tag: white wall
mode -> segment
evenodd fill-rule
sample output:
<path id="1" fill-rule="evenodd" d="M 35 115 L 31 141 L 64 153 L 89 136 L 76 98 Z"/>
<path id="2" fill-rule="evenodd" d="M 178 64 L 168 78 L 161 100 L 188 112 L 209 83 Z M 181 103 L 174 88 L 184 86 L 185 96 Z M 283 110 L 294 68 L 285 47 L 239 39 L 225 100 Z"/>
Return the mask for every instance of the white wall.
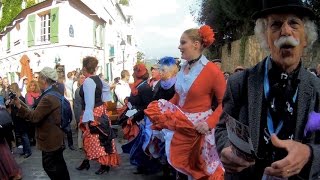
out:
<path id="1" fill-rule="evenodd" d="M 61 60 L 60 64 L 65 65 L 65 73 L 82 67 L 82 58 L 89 55 L 98 57 L 99 63 L 99 72 L 105 73 L 106 69 L 102 69 L 109 61 L 110 56 L 109 51 L 110 47 L 114 45 L 115 59 L 112 66 L 113 78 L 120 76 L 120 72 L 122 71 L 122 60 L 122 51 L 120 47 L 120 43 L 122 39 L 126 40 L 127 34 L 132 34 L 132 46 L 127 44 L 125 52 L 125 59 L 127 60 L 124 68 L 132 72 L 132 68 L 135 63 L 136 49 L 135 45 L 134 34 L 123 19 L 120 13 L 114 4 L 110 1 L 99 0 L 95 1 L 87 0 L 81 0 L 92 5 L 88 6 L 95 9 L 102 17 L 100 17 L 106 21 L 104 45 L 100 51 L 94 46 L 93 37 L 93 20 L 88 16 L 83 14 L 77 10 L 70 6 L 68 2 L 60 3 L 40 10 L 34 13 L 38 14 L 44 11 L 49 11 L 55 7 L 59 7 L 59 42 L 55 44 L 40 44 L 40 17 L 36 15 L 35 46 L 28 47 L 28 16 L 23 20 L 19 22 L 20 26 L 20 32 L 13 28 L 10 33 L 11 37 L 11 46 L 9 55 L 7 52 L 7 37 L 3 36 L 0 40 L 0 74 L 9 71 L 20 71 L 20 59 L 23 54 L 26 54 L 31 60 L 30 64 L 35 72 L 40 71 L 44 66 L 55 67 L 55 58 L 60 58 Z M 71 24 L 73 27 L 74 33 L 74 37 L 69 37 L 69 28 Z M 14 47 L 14 41 L 18 40 L 20 38 L 20 44 Z M 108 24 L 110 20 L 112 24 Z"/>

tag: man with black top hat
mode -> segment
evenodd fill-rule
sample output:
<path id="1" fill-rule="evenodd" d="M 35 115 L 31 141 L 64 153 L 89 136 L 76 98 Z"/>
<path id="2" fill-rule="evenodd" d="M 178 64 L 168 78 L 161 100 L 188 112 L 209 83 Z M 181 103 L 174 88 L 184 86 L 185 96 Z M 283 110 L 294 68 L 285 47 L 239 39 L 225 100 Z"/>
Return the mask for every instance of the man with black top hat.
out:
<path id="1" fill-rule="evenodd" d="M 320 114 L 316 114 L 320 111 L 320 80 L 303 68 L 301 57 L 304 51 L 308 49 L 317 38 L 317 28 L 312 20 L 316 17 L 311 10 L 305 7 L 300 0 L 263 0 L 263 9 L 252 16 L 256 20 L 255 33 L 263 47 L 271 53 L 255 66 L 229 77 L 226 93 L 223 102 L 223 108 L 224 112 L 221 116 L 220 121 L 216 128 L 215 134 L 217 147 L 222 162 L 226 171 L 225 179 L 259 179 L 264 178 L 315 179 L 320 179 Z M 235 149 L 228 138 L 228 133 L 226 128 L 227 114 L 250 128 L 249 132 L 252 142 L 253 155 L 248 158 L 235 153 Z"/>

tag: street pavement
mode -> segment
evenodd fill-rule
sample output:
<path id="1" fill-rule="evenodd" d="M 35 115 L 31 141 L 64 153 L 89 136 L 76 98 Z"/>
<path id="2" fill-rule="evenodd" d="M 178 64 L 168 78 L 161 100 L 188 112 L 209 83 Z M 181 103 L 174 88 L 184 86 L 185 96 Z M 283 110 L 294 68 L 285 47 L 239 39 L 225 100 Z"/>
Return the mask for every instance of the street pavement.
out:
<path id="1" fill-rule="evenodd" d="M 121 163 L 119 167 L 113 168 L 110 169 L 109 173 L 105 173 L 101 175 L 96 175 L 95 171 L 99 169 L 100 165 L 94 161 L 90 161 L 91 166 L 89 170 L 85 170 L 79 171 L 74 168 L 78 167 L 81 163 L 84 156 L 84 152 L 78 149 L 75 151 L 73 151 L 68 148 L 64 151 L 64 157 L 67 164 L 70 175 L 71 180 L 100 180 L 104 179 L 117 180 L 158 180 L 163 179 L 161 172 L 155 175 L 137 175 L 132 173 L 136 170 L 135 166 L 131 165 L 129 161 L 129 155 L 122 153 L 120 141 L 117 138 L 117 150 L 120 155 L 121 159 Z M 42 167 L 41 151 L 37 150 L 33 145 L 32 150 L 33 154 L 29 158 L 25 159 L 19 155 L 22 151 L 22 149 L 15 148 L 14 153 L 15 159 L 22 169 L 23 175 L 23 180 L 47 180 L 49 179 Z M 77 149 L 77 142 L 75 133 L 73 133 L 74 145 Z M 67 141 L 67 139 L 64 140 Z"/>

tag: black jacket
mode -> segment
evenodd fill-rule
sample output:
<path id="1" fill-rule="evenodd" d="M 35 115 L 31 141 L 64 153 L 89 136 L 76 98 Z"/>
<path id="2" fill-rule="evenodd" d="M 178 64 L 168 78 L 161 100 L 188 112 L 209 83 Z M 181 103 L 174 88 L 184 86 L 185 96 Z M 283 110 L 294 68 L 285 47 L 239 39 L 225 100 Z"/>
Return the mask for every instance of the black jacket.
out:
<path id="1" fill-rule="evenodd" d="M 261 121 L 265 121 L 262 116 L 264 89 L 263 91 L 264 66 L 265 60 L 263 60 L 254 67 L 245 71 L 232 75 L 228 80 L 227 88 L 223 103 L 223 112 L 228 114 L 243 123 L 249 126 L 251 131 L 250 134 L 255 152 L 258 152 L 258 148 L 261 140 L 260 135 L 262 134 L 260 128 Z M 307 71 L 301 66 L 299 71 L 298 78 L 300 82 L 298 85 L 297 107 L 296 112 L 294 140 L 307 144 L 311 147 L 312 153 L 310 160 L 303 169 L 298 176 L 294 176 L 288 179 L 319 179 L 320 175 L 320 132 L 318 131 L 311 134 L 306 137 L 303 135 L 305 126 L 307 122 L 309 113 L 313 111 L 320 112 L 320 80 L 316 77 Z M 227 135 L 226 125 L 223 118 L 224 114 L 221 115 L 220 122 L 216 125 L 215 136 L 218 153 L 221 153 L 222 149 L 231 145 L 230 144 Z M 226 173 L 226 179 L 261 179 L 263 171 L 256 169 L 259 164 L 259 160 L 255 165 L 248 168 L 239 173 L 231 174 Z"/>

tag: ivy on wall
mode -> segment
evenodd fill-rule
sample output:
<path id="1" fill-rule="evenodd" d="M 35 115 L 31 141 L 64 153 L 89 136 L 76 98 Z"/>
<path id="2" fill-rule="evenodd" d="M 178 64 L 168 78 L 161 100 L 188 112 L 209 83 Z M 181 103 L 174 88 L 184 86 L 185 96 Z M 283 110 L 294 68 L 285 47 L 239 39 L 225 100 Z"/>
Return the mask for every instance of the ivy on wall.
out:
<path id="1" fill-rule="evenodd" d="M 245 61 L 245 57 L 246 45 L 248 40 L 248 36 L 242 36 L 240 40 L 240 47 L 239 49 L 240 61 L 239 61 L 243 66 Z"/>
<path id="2" fill-rule="evenodd" d="M 2 13 L 2 17 L 0 21 L 0 32 L 2 32 L 7 25 L 12 22 L 15 17 L 22 11 L 22 9 L 21 5 L 23 0 L 2 0 L 2 7 L 3 5 Z M 27 0 L 27 4 L 26 8 L 27 8 L 34 5 L 35 4 L 35 0 Z"/>

